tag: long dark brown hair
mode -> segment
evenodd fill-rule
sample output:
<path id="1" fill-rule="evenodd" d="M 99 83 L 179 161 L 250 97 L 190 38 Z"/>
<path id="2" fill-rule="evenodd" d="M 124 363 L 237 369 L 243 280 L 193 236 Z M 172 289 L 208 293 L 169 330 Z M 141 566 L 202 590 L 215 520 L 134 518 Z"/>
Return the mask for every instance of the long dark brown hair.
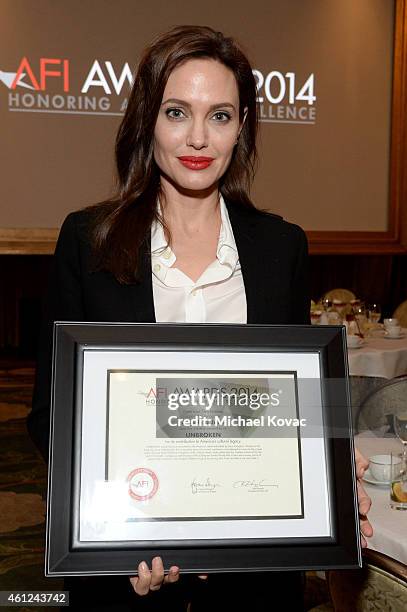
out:
<path id="1" fill-rule="evenodd" d="M 178 26 L 156 38 L 143 53 L 128 101 L 126 111 L 117 134 L 115 150 L 117 173 L 117 188 L 114 196 L 99 206 L 93 231 L 93 244 L 98 268 L 110 271 L 119 282 L 129 284 L 138 280 L 139 262 L 154 219 L 158 220 L 157 201 L 160 190 L 160 173 L 153 156 L 154 130 L 164 91 L 169 76 L 176 66 L 195 58 L 208 58 L 216 60 L 228 67 L 234 74 L 237 82 L 239 97 L 239 115 L 241 121 L 247 106 L 247 116 L 228 168 L 220 182 L 220 192 L 229 201 L 246 206 L 254 207 L 248 195 L 255 171 L 257 122 L 256 85 L 249 61 L 233 39 L 206 26 Z"/>

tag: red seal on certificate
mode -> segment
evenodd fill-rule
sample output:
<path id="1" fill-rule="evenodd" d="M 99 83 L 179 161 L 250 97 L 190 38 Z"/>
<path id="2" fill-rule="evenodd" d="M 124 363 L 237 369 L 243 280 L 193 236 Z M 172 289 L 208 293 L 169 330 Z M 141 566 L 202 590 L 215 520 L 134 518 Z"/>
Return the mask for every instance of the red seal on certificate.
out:
<path id="1" fill-rule="evenodd" d="M 159 484 L 157 476 L 151 469 L 143 467 L 134 469 L 128 476 L 127 480 L 129 483 L 129 495 L 134 499 L 138 501 L 144 501 L 153 497 L 157 492 Z"/>

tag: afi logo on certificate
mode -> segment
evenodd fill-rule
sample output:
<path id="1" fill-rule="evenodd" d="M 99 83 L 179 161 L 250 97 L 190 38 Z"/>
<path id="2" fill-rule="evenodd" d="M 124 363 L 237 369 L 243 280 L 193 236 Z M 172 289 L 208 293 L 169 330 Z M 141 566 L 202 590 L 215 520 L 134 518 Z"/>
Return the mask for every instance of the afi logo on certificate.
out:
<path id="1" fill-rule="evenodd" d="M 137 468 L 130 473 L 127 478 L 129 485 L 129 495 L 137 501 L 145 501 L 153 497 L 157 492 L 159 485 L 156 474 L 148 468 L 141 467 L 143 468 Z"/>

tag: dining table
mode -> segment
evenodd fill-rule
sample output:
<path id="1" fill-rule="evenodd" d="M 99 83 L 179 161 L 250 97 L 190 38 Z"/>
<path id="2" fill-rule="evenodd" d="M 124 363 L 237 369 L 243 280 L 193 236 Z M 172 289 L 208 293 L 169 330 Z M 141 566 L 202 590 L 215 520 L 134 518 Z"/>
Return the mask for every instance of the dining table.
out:
<path id="1" fill-rule="evenodd" d="M 368 516 L 373 528 L 373 536 L 368 539 L 368 547 L 385 554 L 407 565 L 407 510 L 398 510 L 390 507 L 390 484 L 374 484 L 366 481 L 362 484 L 373 502 Z M 394 436 L 384 437 L 369 431 L 355 436 L 355 445 L 367 459 L 378 454 L 388 454 L 402 451 L 402 443 Z M 375 480 L 365 474 L 367 480 Z"/>
<path id="2" fill-rule="evenodd" d="M 347 348 L 350 379 L 350 385 L 352 404 L 353 424 L 356 429 L 357 417 L 360 406 L 365 398 L 378 387 L 384 384 L 388 380 L 403 375 L 407 375 L 407 329 L 403 329 L 400 338 L 393 339 L 386 336 L 384 330 L 379 330 L 364 338 L 359 348 Z"/>
<path id="3" fill-rule="evenodd" d="M 386 335 L 383 331 L 370 335 L 364 338 L 362 344 L 356 348 L 348 348 L 348 354 L 349 372 L 351 376 L 356 376 L 373 377 L 386 379 L 390 379 L 407 373 L 407 329 L 403 329 L 399 338 L 393 339 Z"/>

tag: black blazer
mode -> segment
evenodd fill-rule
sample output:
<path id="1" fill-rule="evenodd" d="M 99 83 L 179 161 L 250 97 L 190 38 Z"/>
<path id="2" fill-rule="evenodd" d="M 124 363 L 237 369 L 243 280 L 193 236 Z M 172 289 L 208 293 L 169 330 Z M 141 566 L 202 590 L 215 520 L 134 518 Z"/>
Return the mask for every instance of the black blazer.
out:
<path id="1" fill-rule="evenodd" d="M 140 282 L 132 285 L 122 285 L 108 272 L 92 271 L 92 255 L 88 233 L 92 211 L 86 210 L 69 214 L 62 226 L 56 248 L 45 317 L 41 333 L 32 410 L 28 418 L 28 427 L 31 437 L 47 460 L 49 433 L 52 343 L 52 321 L 155 322 L 150 253 L 148 244 L 143 257 Z M 309 302 L 307 272 L 307 239 L 302 229 L 276 216 L 230 203 L 226 203 L 238 251 L 245 288 L 247 305 L 247 322 L 253 324 L 309 324 Z"/>

